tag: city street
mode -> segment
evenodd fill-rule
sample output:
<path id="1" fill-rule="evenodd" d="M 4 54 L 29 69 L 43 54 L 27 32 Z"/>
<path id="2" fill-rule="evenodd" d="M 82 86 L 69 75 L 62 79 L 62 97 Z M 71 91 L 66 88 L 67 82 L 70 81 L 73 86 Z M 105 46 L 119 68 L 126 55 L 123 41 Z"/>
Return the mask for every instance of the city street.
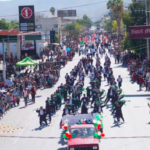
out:
<path id="1" fill-rule="evenodd" d="M 83 56 L 76 55 L 74 59 L 66 65 L 66 67 L 61 70 L 61 76 L 57 84 L 51 89 L 39 90 L 36 97 L 36 104 L 30 105 L 25 109 L 23 99 L 19 107 L 10 110 L 4 117 L 0 122 L 0 132 L 4 130 L 9 133 L 0 133 L 0 135 L 11 136 L 17 136 L 15 137 L 0 137 L 0 149 L 5 150 L 34 150 L 65 150 L 67 145 L 62 142 L 61 136 L 62 130 L 59 126 L 61 119 L 63 106 L 52 118 L 52 122 L 49 126 L 44 128 L 41 131 L 39 128 L 39 120 L 38 115 L 35 110 L 41 106 L 45 106 L 45 102 L 46 98 L 50 96 L 56 89 L 61 83 L 64 83 L 64 77 L 67 72 L 69 73 L 73 67 L 77 64 L 79 60 Z M 123 86 L 122 88 L 126 96 L 124 99 L 128 101 L 122 110 L 125 119 L 125 123 L 118 125 L 114 124 L 114 120 L 109 109 L 105 106 L 103 115 L 104 117 L 104 132 L 107 136 L 101 140 L 100 145 L 101 150 L 149 150 L 149 146 L 150 138 L 141 138 L 144 136 L 150 136 L 150 129 L 149 131 L 150 124 L 150 117 L 149 110 L 147 104 L 150 100 L 149 96 L 150 96 L 149 92 L 142 91 L 138 91 L 139 89 L 138 84 L 131 84 L 127 69 L 122 67 L 121 64 L 114 64 L 114 59 L 115 58 L 111 57 L 113 71 L 116 78 L 121 75 L 123 79 Z M 102 89 L 108 90 L 108 87 L 106 81 L 102 81 Z M 86 76 L 85 83 L 87 86 L 89 80 Z M 104 62 L 104 56 L 101 61 Z M 115 138 L 109 138 L 113 136 Z M 138 138 L 131 138 L 136 137 Z"/>

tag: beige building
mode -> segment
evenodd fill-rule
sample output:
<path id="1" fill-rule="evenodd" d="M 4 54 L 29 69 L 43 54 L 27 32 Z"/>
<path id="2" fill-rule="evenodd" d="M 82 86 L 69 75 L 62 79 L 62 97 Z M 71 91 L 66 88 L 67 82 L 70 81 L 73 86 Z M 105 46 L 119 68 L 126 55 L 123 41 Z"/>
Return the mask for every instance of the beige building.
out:
<path id="1" fill-rule="evenodd" d="M 40 16 L 36 16 L 35 19 L 36 31 L 40 31 L 42 34 L 43 35 L 43 39 L 47 41 L 50 41 L 50 31 L 52 30 L 56 31 L 57 34 L 58 32 L 60 39 L 62 36 L 61 28 L 62 26 L 62 22 L 60 17 L 45 18 Z"/>
<path id="2" fill-rule="evenodd" d="M 58 17 L 46 18 L 45 18 L 42 16 L 36 16 L 35 19 L 36 31 L 40 31 L 41 32 L 43 36 L 43 40 L 48 41 L 50 41 L 50 31 L 52 30 L 56 31 L 59 35 L 60 39 L 60 44 L 62 41 L 62 40 L 66 35 L 66 34 L 63 30 L 66 25 L 72 23 L 76 22 L 75 21 L 74 19 L 66 19 Z"/>

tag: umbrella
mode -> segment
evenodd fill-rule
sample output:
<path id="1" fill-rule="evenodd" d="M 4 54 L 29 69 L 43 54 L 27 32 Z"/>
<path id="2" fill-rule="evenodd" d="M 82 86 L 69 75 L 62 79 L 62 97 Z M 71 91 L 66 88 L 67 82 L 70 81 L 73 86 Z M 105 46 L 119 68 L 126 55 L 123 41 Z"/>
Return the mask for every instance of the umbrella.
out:
<path id="1" fill-rule="evenodd" d="M 27 57 L 21 61 L 15 64 L 18 66 L 27 66 L 31 65 L 35 65 L 39 64 L 28 57 Z"/>
<path id="2" fill-rule="evenodd" d="M 69 47 L 65 50 L 68 52 L 71 50 Z"/>

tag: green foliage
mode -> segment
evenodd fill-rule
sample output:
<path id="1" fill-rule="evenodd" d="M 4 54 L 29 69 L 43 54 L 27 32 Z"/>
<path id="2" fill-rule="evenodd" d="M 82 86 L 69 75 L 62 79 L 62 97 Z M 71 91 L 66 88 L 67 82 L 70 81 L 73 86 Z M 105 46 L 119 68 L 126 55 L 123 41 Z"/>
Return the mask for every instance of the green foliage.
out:
<path id="1" fill-rule="evenodd" d="M 84 16 L 83 14 L 83 19 L 77 19 L 76 22 L 81 25 L 86 27 L 89 28 L 91 27 L 93 23 L 91 19 L 85 14 Z"/>
<path id="2" fill-rule="evenodd" d="M 55 9 L 56 8 L 52 7 L 51 6 L 50 11 L 52 14 L 53 16 L 55 13 Z"/>
<path id="3" fill-rule="evenodd" d="M 57 32 L 55 35 L 56 44 L 57 43 L 59 43 L 59 36 Z"/>
<path id="4" fill-rule="evenodd" d="M 81 31 L 82 27 L 79 23 L 74 23 L 70 24 L 67 24 L 64 29 L 68 34 L 69 39 L 71 36 L 71 38 L 74 37 L 78 37 Z"/>
<path id="5" fill-rule="evenodd" d="M 99 26 L 100 26 L 100 25 L 102 21 L 102 19 L 96 21 L 95 20 L 94 25 Z"/>
<path id="6" fill-rule="evenodd" d="M 19 26 L 19 25 L 18 21 L 14 20 L 13 20 L 9 23 L 8 21 L 7 23 L 5 19 L 1 19 L 0 22 L 0 29 L 8 30 L 14 28 L 18 28 Z"/>
<path id="7" fill-rule="evenodd" d="M 128 29 L 131 24 L 131 14 L 130 13 L 125 11 L 126 12 L 123 12 L 122 16 L 122 20 L 124 24 L 125 26 L 126 24 L 126 30 L 128 30 Z"/>
<path id="8" fill-rule="evenodd" d="M 142 10 L 145 10 L 145 6 L 144 3 L 131 3 L 129 6 L 130 12 L 123 12 L 122 17 L 122 19 L 125 26 L 126 24 L 126 31 L 124 35 L 124 39 L 121 44 L 122 49 L 125 50 L 125 49 L 132 50 L 137 53 L 140 53 L 140 44 L 143 45 L 144 45 L 145 41 L 145 39 L 139 40 L 141 39 L 130 39 L 129 36 L 129 26 L 141 25 L 145 25 L 146 17 L 145 11 Z M 143 46 L 142 48 L 141 46 L 141 50 L 144 50 Z"/>
<path id="9" fill-rule="evenodd" d="M 107 4 L 107 8 L 111 10 L 113 14 L 114 18 L 117 22 L 118 30 L 118 35 L 121 35 L 121 18 L 122 14 L 124 11 L 124 4 L 123 0 L 109 0 Z"/>
<path id="10" fill-rule="evenodd" d="M 110 19 L 105 21 L 104 29 L 109 32 L 112 32 L 112 27 L 113 29 L 112 22 L 114 22 Z"/>
<path id="11" fill-rule="evenodd" d="M 115 20 L 113 21 L 112 22 L 112 31 L 117 31 L 117 21 Z"/>

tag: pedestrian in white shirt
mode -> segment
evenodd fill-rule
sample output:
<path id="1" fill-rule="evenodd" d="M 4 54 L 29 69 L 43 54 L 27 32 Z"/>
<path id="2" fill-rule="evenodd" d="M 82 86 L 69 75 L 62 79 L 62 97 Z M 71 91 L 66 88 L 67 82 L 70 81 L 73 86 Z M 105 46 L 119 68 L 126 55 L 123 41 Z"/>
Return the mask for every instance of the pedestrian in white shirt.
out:
<path id="1" fill-rule="evenodd" d="M 118 87 L 121 88 L 122 84 L 122 79 L 120 75 L 119 75 L 117 80 L 118 84 Z"/>
<path id="2" fill-rule="evenodd" d="M 28 93 L 26 87 L 23 91 L 23 95 L 25 104 L 25 107 L 27 107 L 27 101 Z"/>

